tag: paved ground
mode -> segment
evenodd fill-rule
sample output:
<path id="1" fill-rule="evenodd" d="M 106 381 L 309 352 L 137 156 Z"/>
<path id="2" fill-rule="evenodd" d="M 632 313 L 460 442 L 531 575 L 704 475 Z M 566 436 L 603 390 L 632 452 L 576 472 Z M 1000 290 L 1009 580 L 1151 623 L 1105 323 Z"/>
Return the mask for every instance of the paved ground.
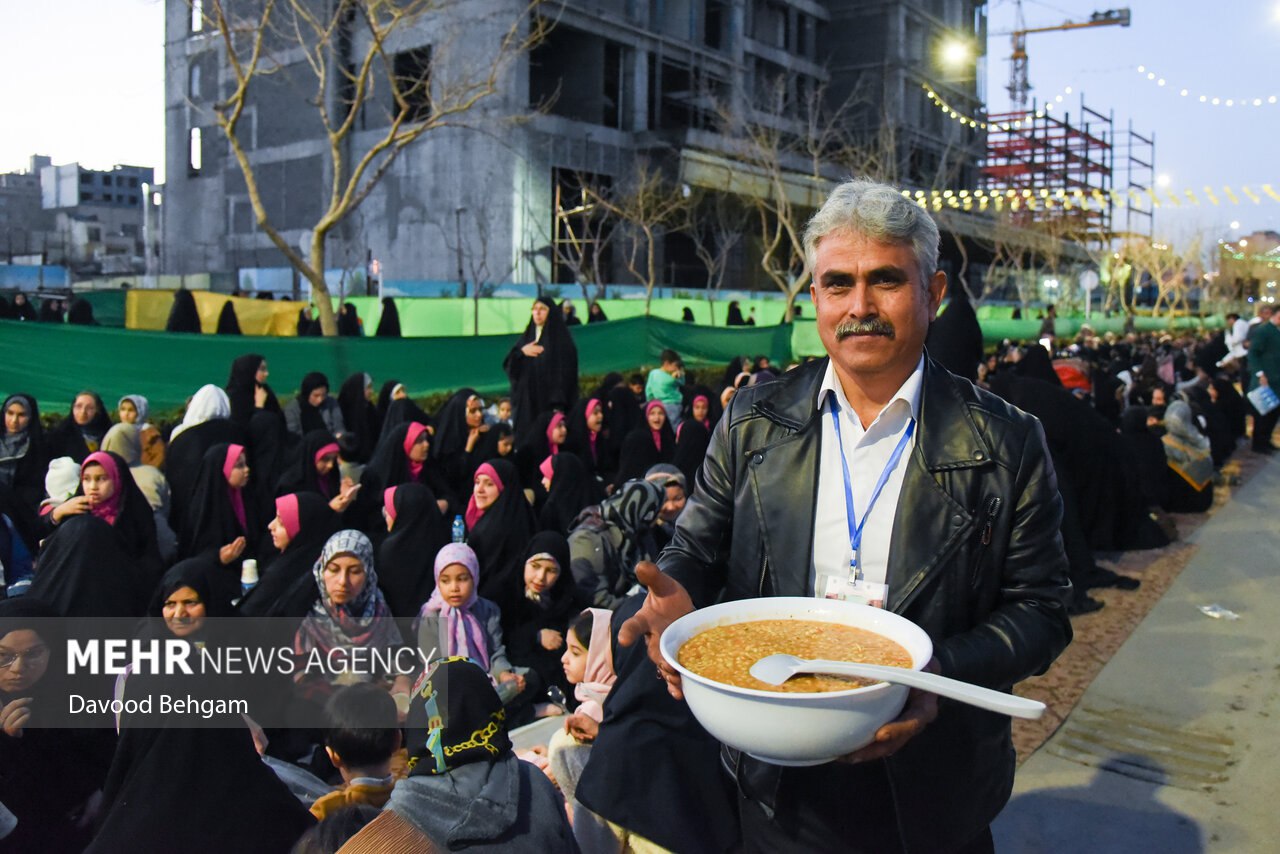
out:
<path id="1" fill-rule="evenodd" d="M 1144 580 L 1138 592 L 1100 591 L 1108 607 L 1074 621 L 1077 639 L 1049 673 L 1020 687 L 1019 693 L 1045 698 L 1052 710 L 1040 726 L 1018 726 L 1015 733 L 1022 762 L 1013 799 L 993 827 L 1000 854 L 1027 852 L 1270 852 L 1280 849 L 1280 765 L 1280 621 L 1273 616 L 1280 611 L 1280 465 L 1241 451 L 1233 469 L 1243 481 L 1224 506 L 1225 493 L 1210 516 L 1179 518 L 1186 539 L 1159 552 L 1127 554 L 1110 565 Z M 1240 615 L 1238 620 L 1210 619 L 1197 608 L 1216 603 Z"/>

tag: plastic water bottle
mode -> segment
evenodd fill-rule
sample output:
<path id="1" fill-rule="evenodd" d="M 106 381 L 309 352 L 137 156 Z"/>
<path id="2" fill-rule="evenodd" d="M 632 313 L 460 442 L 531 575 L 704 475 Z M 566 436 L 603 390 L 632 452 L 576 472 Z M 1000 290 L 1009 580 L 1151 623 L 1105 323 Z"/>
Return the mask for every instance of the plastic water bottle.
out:
<path id="1" fill-rule="evenodd" d="M 462 515 L 456 515 L 452 525 L 452 543 L 465 543 L 466 530 L 464 520 Z"/>
<path id="2" fill-rule="evenodd" d="M 254 559 L 247 559 L 242 562 L 241 583 L 242 597 L 248 594 L 259 581 L 257 561 Z"/>

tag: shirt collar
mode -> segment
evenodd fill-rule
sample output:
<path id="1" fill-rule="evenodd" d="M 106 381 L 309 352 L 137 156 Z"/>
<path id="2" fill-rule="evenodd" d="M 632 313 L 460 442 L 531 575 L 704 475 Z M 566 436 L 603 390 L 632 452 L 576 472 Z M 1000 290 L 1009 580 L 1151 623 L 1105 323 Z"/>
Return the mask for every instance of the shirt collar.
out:
<path id="1" fill-rule="evenodd" d="M 924 357 L 922 353 L 915 368 L 881 412 L 888 411 L 898 401 L 903 401 L 909 407 L 912 418 L 918 422 L 920 417 L 921 394 L 924 374 Z M 842 387 L 839 383 L 834 368 L 834 364 L 829 358 L 817 399 L 817 404 L 820 411 L 827 407 L 827 393 L 834 393 L 838 404 L 843 410 L 850 407 Z"/>

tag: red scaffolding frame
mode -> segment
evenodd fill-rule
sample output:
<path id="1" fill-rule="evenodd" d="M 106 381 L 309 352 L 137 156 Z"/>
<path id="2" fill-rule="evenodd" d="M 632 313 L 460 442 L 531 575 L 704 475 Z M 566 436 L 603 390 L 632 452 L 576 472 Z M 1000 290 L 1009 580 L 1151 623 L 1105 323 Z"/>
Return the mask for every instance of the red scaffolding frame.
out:
<path id="1" fill-rule="evenodd" d="M 1065 226 L 1063 230 L 1089 242 L 1104 242 L 1113 235 L 1113 204 L 1110 194 L 1116 180 L 1116 151 L 1113 119 L 1084 105 L 1081 100 L 1078 120 L 1073 122 L 1070 113 L 1053 114 L 1051 110 L 1033 106 L 1031 111 L 990 115 L 987 119 L 987 155 L 981 171 L 983 190 L 996 195 L 1012 191 L 1023 198 L 1029 193 L 1038 204 L 1021 207 L 1015 217 L 1024 224 L 1053 222 Z M 1097 203 L 1100 195 L 1106 203 Z"/>

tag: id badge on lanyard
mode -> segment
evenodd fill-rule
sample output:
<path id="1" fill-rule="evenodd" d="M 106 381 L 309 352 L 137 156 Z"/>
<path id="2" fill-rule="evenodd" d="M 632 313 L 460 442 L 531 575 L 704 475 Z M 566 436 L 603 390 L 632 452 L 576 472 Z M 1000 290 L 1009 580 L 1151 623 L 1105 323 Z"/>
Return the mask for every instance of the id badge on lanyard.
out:
<path id="1" fill-rule="evenodd" d="M 883 608 L 887 599 L 888 584 L 867 580 L 861 568 L 861 552 L 863 529 L 877 500 L 892 473 L 897 466 L 914 431 L 915 421 L 911 419 L 890 457 L 875 486 L 866 511 L 859 522 L 854 506 L 851 478 L 842 440 L 837 403 L 834 394 L 829 397 L 831 406 L 830 411 L 842 467 L 850 550 L 847 572 L 834 574 L 823 573 L 819 580 L 819 589 L 823 598 L 851 601 Z"/>
<path id="2" fill-rule="evenodd" d="M 849 574 L 844 577 L 824 574 L 822 580 L 823 598 L 855 602 L 883 609 L 887 598 L 888 584 L 867 581 L 858 571 L 851 567 Z"/>

